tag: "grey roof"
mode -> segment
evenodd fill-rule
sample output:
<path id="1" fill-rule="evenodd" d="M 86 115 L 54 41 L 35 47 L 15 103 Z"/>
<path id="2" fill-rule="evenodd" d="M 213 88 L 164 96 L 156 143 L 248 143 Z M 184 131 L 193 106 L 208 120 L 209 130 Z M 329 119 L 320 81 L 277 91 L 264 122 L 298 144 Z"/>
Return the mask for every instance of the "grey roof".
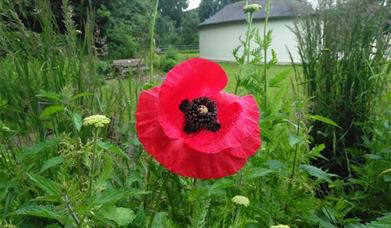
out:
<path id="1" fill-rule="evenodd" d="M 203 26 L 215 24 L 225 23 L 229 22 L 242 21 L 246 20 L 246 16 L 244 13 L 243 8 L 245 4 L 245 1 L 239 1 L 241 2 L 234 3 L 226 6 L 211 17 L 200 24 L 199 26 Z M 300 13 L 303 9 L 303 5 L 297 0 L 271 0 L 271 5 L 269 18 L 275 18 L 292 17 Z M 250 0 L 249 4 L 257 3 L 262 5 L 263 9 L 259 11 L 254 14 L 254 19 L 265 19 L 265 4 L 266 0 Z"/>

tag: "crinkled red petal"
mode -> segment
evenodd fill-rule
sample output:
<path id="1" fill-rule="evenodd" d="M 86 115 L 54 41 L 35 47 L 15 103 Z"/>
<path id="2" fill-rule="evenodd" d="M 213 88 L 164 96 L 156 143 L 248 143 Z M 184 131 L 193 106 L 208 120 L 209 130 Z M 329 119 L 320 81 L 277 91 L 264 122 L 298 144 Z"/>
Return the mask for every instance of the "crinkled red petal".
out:
<path id="1" fill-rule="evenodd" d="M 198 151 L 206 153 L 217 153 L 228 148 L 233 148 L 240 147 L 245 139 L 249 137 L 257 129 L 259 129 L 259 113 L 257 104 L 253 96 L 249 96 L 241 97 L 222 92 L 211 99 L 216 100 L 218 112 L 218 119 L 221 124 L 221 128 L 218 132 L 213 132 L 205 130 L 189 135 L 184 135 L 185 141 L 188 146 Z M 238 150 L 235 155 L 245 158 L 247 155 Z"/>
<path id="2" fill-rule="evenodd" d="M 183 138 L 173 139 L 166 135 L 158 120 L 159 108 L 159 93 L 160 87 L 142 92 L 140 96 L 136 114 L 136 128 L 140 142 L 143 144 L 147 152 L 153 156 L 159 163 L 169 170 L 177 174 L 184 176 L 203 179 L 221 178 L 235 173 L 244 166 L 249 156 L 253 155 L 261 144 L 259 128 L 255 128 L 247 137 L 242 140 L 240 145 L 213 153 L 207 153 L 198 151 L 188 145 Z"/>
<path id="3" fill-rule="evenodd" d="M 177 65 L 169 72 L 160 88 L 159 103 L 159 121 L 165 132 L 170 138 L 180 138 L 184 134 L 183 130 L 184 114 L 179 110 L 179 106 L 182 101 L 186 99 L 192 99 L 204 96 L 214 96 L 222 90 L 223 90 L 227 83 L 227 77 L 223 69 L 217 64 L 206 59 L 194 58 Z"/>

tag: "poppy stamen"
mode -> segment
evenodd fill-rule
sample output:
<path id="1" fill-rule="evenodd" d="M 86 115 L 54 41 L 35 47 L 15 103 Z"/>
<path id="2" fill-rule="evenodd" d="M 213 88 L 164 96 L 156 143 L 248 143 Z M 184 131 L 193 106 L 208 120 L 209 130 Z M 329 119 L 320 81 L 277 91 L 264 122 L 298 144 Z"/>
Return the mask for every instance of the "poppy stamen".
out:
<path id="1" fill-rule="evenodd" d="M 197 112 L 202 115 L 207 115 L 208 111 L 209 111 L 208 108 L 204 105 L 199 105 L 197 109 Z"/>
<path id="2" fill-rule="evenodd" d="M 200 97 L 190 101 L 187 99 L 182 101 L 180 105 L 179 104 L 179 109 L 185 114 L 185 118 L 184 131 L 188 134 L 196 133 L 204 129 L 214 132 L 216 132 L 221 128 L 221 124 L 217 121 L 217 107 L 215 102 L 206 97 Z"/>

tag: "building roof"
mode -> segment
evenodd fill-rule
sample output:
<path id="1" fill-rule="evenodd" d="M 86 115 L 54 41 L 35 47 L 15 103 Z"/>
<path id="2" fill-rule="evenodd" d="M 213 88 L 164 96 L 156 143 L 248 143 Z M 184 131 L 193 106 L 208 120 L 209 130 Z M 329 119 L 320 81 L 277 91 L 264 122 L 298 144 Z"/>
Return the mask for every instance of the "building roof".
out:
<path id="1" fill-rule="evenodd" d="M 242 8 L 245 6 L 245 1 L 241 1 L 236 3 L 230 4 L 226 6 L 211 17 L 200 24 L 199 26 L 202 26 L 218 24 L 232 22 L 242 21 L 246 20 L 246 16 Z M 269 18 L 277 18 L 292 17 L 296 15 L 300 14 L 303 8 L 301 3 L 297 0 L 271 0 L 271 5 Z M 254 14 L 254 19 L 256 20 L 265 19 L 265 9 L 266 0 L 250 0 L 249 4 L 257 3 L 262 5 L 263 9 L 259 11 Z"/>

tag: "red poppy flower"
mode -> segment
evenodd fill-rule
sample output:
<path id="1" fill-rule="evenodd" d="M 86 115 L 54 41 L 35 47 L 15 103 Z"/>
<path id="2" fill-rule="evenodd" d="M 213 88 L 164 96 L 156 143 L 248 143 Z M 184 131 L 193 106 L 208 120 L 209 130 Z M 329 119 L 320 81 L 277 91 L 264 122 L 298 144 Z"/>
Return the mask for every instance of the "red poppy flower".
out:
<path id="1" fill-rule="evenodd" d="M 139 99 L 136 115 L 136 126 L 138 137 L 148 153 L 152 155 L 162 166 L 175 173 L 184 176 L 203 179 L 220 178 L 235 173 L 244 166 L 250 156 L 254 154 L 261 144 L 259 125 L 259 112 L 255 99 L 251 96 L 241 97 L 222 92 L 227 83 L 227 77 L 223 69 L 216 63 L 204 59 L 196 58 L 184 62 L 174 67 L 167 75 L 161 86 L 142 92 Z"/>

